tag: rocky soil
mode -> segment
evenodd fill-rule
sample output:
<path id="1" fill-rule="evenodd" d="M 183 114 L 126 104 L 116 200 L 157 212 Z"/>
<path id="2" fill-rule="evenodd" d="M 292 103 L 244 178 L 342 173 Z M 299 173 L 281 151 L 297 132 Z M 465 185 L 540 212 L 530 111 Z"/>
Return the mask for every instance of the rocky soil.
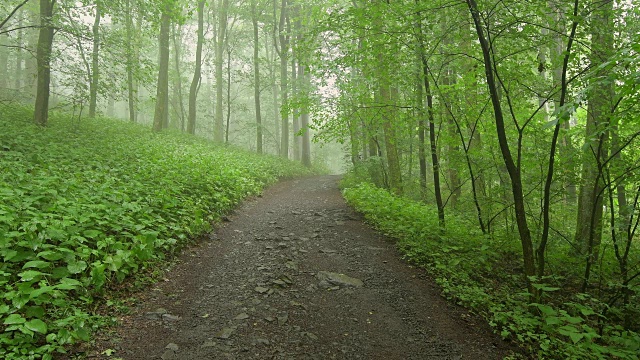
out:
<path id="1" fill-rule="evenodd" d="M 492 334 L 487 324 L 441 298 L 437 288 L 425 273 L 401 260 L 392 242 L 363 223 L 362 218 L 345 204 L 337 187 L 338 177 L 325 176 L 284 181 L 266 190 L 263 196 L 246 202 L 216 231 L 181 255 L 177 264 L 167 271 L 162 281 L 139 295 L 138 305 L 121 322 L 114 335 L 103 337 L 88 357 L 94 359 L 178 359 L 182 360 L 221 359 L 502 359 L 509 351 L 508 345 Z"/>

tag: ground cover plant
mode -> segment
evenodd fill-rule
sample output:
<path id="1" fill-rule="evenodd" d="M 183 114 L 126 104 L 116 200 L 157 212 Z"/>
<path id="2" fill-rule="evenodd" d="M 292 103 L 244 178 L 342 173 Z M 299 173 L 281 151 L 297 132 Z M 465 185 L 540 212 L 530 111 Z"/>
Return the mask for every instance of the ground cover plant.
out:
<path id="1" fill-rule="evenodd" d="M 447 229 L 440 229 L 436 208 L 417 201 L 392 195 L 389 191 L 365 182 L 360 183 L 351 175 L 344 183 L 344 196 L 350 204 L 365 215 L 366 219 L 380 230 L 396 239 L 398 247 L 407 259 L 424 267 L 433 275 L 445 296 L 485 317 L 503 337 L 517 342 L 531 358 L 558 359 L 637 359 L 640 351 L 640 335 L 628 328 L 637 328 L 638 324 L 623 324 L 620 316 L 624 309 L 608 303 L 605 297 L 576 292 L 569 275 L 575 271 L 566 256 L 554 255 L 550 261 L 560 275 L 542 279 L 535 279 L 534 286 L 543 294 L 537 302 L 531 302 L 517 259 L 521 251 L 515 242 L 507 236 L 485 236 L 469 219 L 453 216 L 447 217 Z"/>
<path id="2" fill-rule="evenodd" d="M 33 112 L 17 106 L 0 106 L 0 354 L 2 359 L 48 359 L 71 343 L 88 340 L 91 330 L 101 321 L 88 310 L 106 287 L 142 270 L 150 264 L 175 252 L 208 229 L 214 221 L 245 197 L 260 193 L 264 186 L 284 177 L 306 174 L 308 170 L 299 165 L 271 156 L 260 156 L 229 147 L 215 146 L 203 140 L 180 134 L 154 133 L 145 127 L 102 118 L 75 120 L 66 114 L 51 112 L 49 125 L 45 128 L 32 124 Z"/>

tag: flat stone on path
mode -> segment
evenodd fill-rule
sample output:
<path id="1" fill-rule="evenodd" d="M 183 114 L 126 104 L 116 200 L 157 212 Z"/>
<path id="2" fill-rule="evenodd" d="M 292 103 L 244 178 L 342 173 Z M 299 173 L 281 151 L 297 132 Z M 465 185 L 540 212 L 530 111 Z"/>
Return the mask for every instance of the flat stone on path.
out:
<path id="1" fill-rule="evenodd" d="M 320 286 L 327 287 L 331 285 L 347 287 L 353 287 L 358 288 L 363 286 L 364 284 L 362 280 L 342 274 L 331 272 L 324 271 L 320 271 L 317 275 L 318 280 L 320 280 Z"/>

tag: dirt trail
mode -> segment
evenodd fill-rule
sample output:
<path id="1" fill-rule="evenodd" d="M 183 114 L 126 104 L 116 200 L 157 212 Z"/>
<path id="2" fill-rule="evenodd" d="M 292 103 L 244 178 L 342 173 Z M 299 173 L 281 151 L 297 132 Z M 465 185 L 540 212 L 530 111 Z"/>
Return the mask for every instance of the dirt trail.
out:
<path id="1" fill-rule="evenodd" d="M 411 267 L 401 260 L 392 243 L 363 223 L 361 217 L 346 206 L 337 188 L 338 177 L 324 176 L 282 182 L 266 190 L 262 197 L 247 202 L 220 228 L 199 245 L 184 252 L 176 265 L 165 274 L 165 280 L 141 295 L 141 301 L 109 340 L 98 347 L 90 358 L 111 359 L 275 359 L 502 359 L 507 352 L 506 346 L 482 323 L 459 308 L 447 304 L 423 271 Z M 110 357 L 100 352 L 108 348 L 116 351 Z"/>

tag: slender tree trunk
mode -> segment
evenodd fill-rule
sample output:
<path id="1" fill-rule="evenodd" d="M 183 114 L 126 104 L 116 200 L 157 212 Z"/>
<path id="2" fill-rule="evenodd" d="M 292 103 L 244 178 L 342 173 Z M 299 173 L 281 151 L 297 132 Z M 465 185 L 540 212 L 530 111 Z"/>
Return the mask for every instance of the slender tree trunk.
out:
<path id="1" fill-rule="evenodd" d="M 186 114 L 185 114 L 183 94 L 182 90 L 181 61 L 181 45 L 182 41 L 181 37 L 181 28 L 178 24 L 173 33 L 175 77 L 173 89 L 174 93 L 173 97 L 174 97 L 175 110 L 178 116 L 181 131 L 185 132 L 185 120 Z"/>
<path id="2" fill-rule="evenodd" d="M 93 119 L 96 115 L 97 103 L 97 95 L 100 78 L 99 59 L 100 37 L 101 7 L 101 1 L 96 1 L 95 10 L 95 17 L 92 30 L 93 34 L 92 61 L 90 89 L 89 112 L 88 116 Z"/>
<path id="3" fill-rule="evenodd" d="M 214 129 L 214 142 L 223 143 L 225 138 L 223 110 L 223 92 L 224 86 L 223 79 L 224 49 L 226 42 L 225 42 L 228 19 L 227 15 L 229 6 L 229 0 L 220 0 L 218 4 L 218 30 L 215 48 L 215 71 L 216 93 L 215 118 Z"/>
<path id="4" fill-rule="evenodd" d="M 308 106 L 305 105 L 302 109 L 301 115 L 300 117 L 302 134 L 301 149 L 301 161 L 303 165 L 310 168 L 312 164 L 311 159 L 310 139 L 309 118 L 309 111 Z M 306 92 L 311 86 L 311 80 L 307 70 L 302 65 L 299 68 L 298 74 L 301 80 L 301 86 Z"/>
<path id="5" fill-rule="evenodd" d="M 282 123 L 281 130 L 280 153 L 280 157 L 288 158 L 289 152 L 289 121 L 287 105 L 288 107 L 288 69 L 289 45 L 290 35 L 287 34 L 288 12 L 287 0 L 281 0 L 280 15 L 278 29 L 279 49 L 277 46 L 276 49 L 280 58 L 280 82 L 281 104 L 281 119 Z"/>
<path id="6" fill-rule="evenodd" d="M 36 55 L 37 63 L 37 88 L 34 115 L 34 119 L 35 123 L 42 126 L 46 126 L 48 122 L 48 111 L 50 90 L 51 70 L 51 56 L 54 33 L 54 29 L 52 25 L 52 19 L 53 9 L 57 0 L 40 0 L 40 28 Z"/>
<path id="7" fill-rule="evenodd" d="M 562 122 L 568 122 L 570 117 L 557 113 L 558 119 L 554 131 L 551 144 L 546 181 L 544 186 L 542 215 L 543 219 L 543 225 L 541 238 L 536 252 L 537 254 L 538 276 L 541 277 L 545 275 L 545 253 L 549 235 L 550 225 L 550 214 L 551 186 L 553 181 L 556 150 L 560 131 L 562 126 Z M 575 0 L 573 11 L 573 22 L 570 35 L 564 52 L 563 63 L 561 72 L 560 93 L 559 103 L 555 104 L 562 108 L 564 105 L 568 91 L 568 84 L 567 80 L 568 64 L 578 23 L 579 0 Z"/>
<path id="8" fill-rule="evenodd" d="M 21 90 L 22 88 L 23 69 L 22 65 L 23 61 L 23 56 L 21 47 L 24 45 L 23 42 L 24 35 L 23 29 L 20 28 L 23 26 L 23 16 L 18 16 L 18 25 L 17 23 L 18 28 L 16 37 L 18 41 L 16 41 L 18 46 L 15 50 L 15 57 L 16 55 L 15 64 L 15 71 L 14 75 L 15 85 L 14 85 L 16 90 Z"/>
<path id="9" fill-rule="evenodd" d="M 300 128 L 299 110 L 297 106 L 294 106 L 292 110 L 293 132 L 293 157 L 294 161 L 300 161 L 300 138 L 298 135 Z M 299 95 L 301 90 L 298 85 L 299 80 L 298 71 L 298 66 L 300 66 L 296 61 L 295 54 L 292 58 L 291 67 L 291 72 L 292 94 Z"/>
<path id="10" fill-rule="evenodd" d="M 564 34 L 566 34 L 566 29 L 564 15 L 565 10 L 562 2 L 551 1 L 550 4 L 553 14 L 552 22 L 558 26 L 557 30 L 553 33 L 553 40 L 551 48 L 551 60 L 553 68 L 551 73 L 554 88 L 561 90 L 552 98 L 556 112 L 560 109 L 563 103 L 561 99 L 563 88 L 562 90 L 563 65 L 565 46 Z M 566 163 L 562 167 L 564 182 L 564 187 L 566 190 L 566 201 L 570 204 L 575 204 L 577 199 L 577 192 L 575 180 L 576 169 L 576 165 L 573 159 L 574 152 L 571 137 L 569 133 L 570 125 L 570 121 L 563 121 L 561 124 L 561 134 L 559 148 L 559 153 L 561 158 Z"/>
<path id="11" fill-rule="evenodd" d="M 424 99 L 424 90 L 423 86 L 425 82 L 424 78 L 425 74 L 423 70 L 423 57 L 425 53 L 424 38 L 422 23 L 422 11 L 417 11 L 415 17 L 415 26 L 417 30 L 416 37 L 416 82 L 415 89 L 417 116 L 418 154 L 420 173 L 419 177 L 420 189 L 420 196 L 423 201 L 426 200 L 427 190 L 427 172 L 426 149 L 426 119 Z M 419 5 L 419 1 L 415 0 L 416 5 Z"/>
<path id="12" fill-rule="evenodd" d="M 511 180 L 512 189 L 516 214 L 516 220 L 520 237 L 523 252 L 524 270 L 525 279 L 529 293 L 535 295 L 536 292 L 529 278 L 536 275 L 535 257 L 533 247 L 531 235 L 526 216 L 523 187 L 522 183 L 520 170 L 515 163 L 512 156 L 508 141 L 500 97 L 494 73 L 494 65 L 492 59 L 492 48 L 485 34 L 482 20 L 475 0 L 465 0 L 470 11 L 478 38 L 482 51 L 485 70 L 485 74 L 494 112 L 497 135 L 503 159 Z"/>
<path id="13" fill-rule="evenodd" d="M 0 94 L 5 91 L 8 87 L 9 81 L 9 68 L 8 70 L 9 61 L 8 52 L 6 48 L 7 44 L 6 40 L 7 36 L 4 34 L 0 34 Z"/>
<path id="14" fill-rule="evenodd" d="M 207 0 L 199 0 L 197 6 L 198 25 L 197 32 L 196 56 L 194 74 L 190 87 L 189 98 L 189 107 L 187 129 L 188 134 L 195 134 L 197 110 L 197 98 L 201 80 L 202 56 L 202 52 L 204 37 L 204 7 Z"/>
<path id="15" fill-rule="evenodd" d="M 598 259 L 602 233 L 603 199 L 605 185 L 603 179 L 603 162 L 607 159 L 609 134 L 609 126 L 615 90 L 612 83 L 601 83 L 594 87 L 588 101 L 587 116 L 585 153 L 583 154 L 582 179 L 578 201 L 578 209 L 575 242 L 581 247 L 582 255 L 586 256 L 585 274 L 582 291 L 586 291 L 589 282 L 591 266 Z M 600 65 L 609 60 L 614 51 L 614 31 L 613 0 L 595 1 L 591 4 L 595 10 L 591 14 L 591 29 L 592 39 L 590 59 L 591 67 L 596 73 L 595 79 L 606 76 L 605 70 L 596 70 Z"/>
<path id="16" fill-rule="evenodd" d="M 39 39 L 42 28 L 38 31 L 25 31 L 26 41 L 25 47 L 28 50 L 25 52 L 31 54 L 36 53 L 36 57 L 25 55 L 24 57 L 23 86 L 23 94 L 30 97 L 37 97 L 38 85 L 37 81 L 39 68 L 38 69 L 37 55 Z M 33 12 L 28 13 L 31 18 L 28 23 L 36 24 L 41 22 L 41 18 L 39 18 L 39 13 Z M 48 0 L 49 4 L 53 4 L 51 7 L 55 6 L 55 0 Z"/>
<path id="17" fill-rule="evenodd" d="M 259 31 L 256 6 L 256 0 L 251 0 L 251 13 L 253 29 L 253 52 L 254 98 L 256 122 L 256 149 L 257 153 L 262 154 L 263 152 L 263 135 L 261 111 L 261 107 L 260 94 L 261 90 L 260 81 L 259 39 Z"/>
<path id="18" fill-rule="evenodd" d="M 134 0 L 126 0 L 126 5 L 125 23 L 127 38 L 125 42 L 127 61 L 126 59 L 127 81 L 127 94 L 128 104 L 129 122 L 136 122 L 136 91 L 134 79 L 134 61 L 137 61 L 134 55 L 136 52 L 133 48 L 137 45 L 133 45 L 135 41 L 133 36 L 134 32 L 133 25 L 131 1 L 136 1 Z"/>
<path id="19" fill-rule="evenodd" d="M 153 131 L 161 131 L 168 120 L 169 90 L 168 86 L 169 82 L 169 76 L 168 72 L 169 66 L 169 46 L 170 40 L 171 14 L 171 5 L 166 3 L 161 15 L 161 19 L 159 41 L 159 70 L 157 84 L 157 92 L 153 126 Z"/>
<path id="20" fill-rule="evenodd" d="M 227 108 L 226 124 L 225 139 L 225 143 L 228 144 L 229 142 L 230 125 L 231 107 L 231 50 L 227 43 L 227 104 L 226 108 Z"/>
<path id="21" fill-rule="evenodd" d="M 430 147 L 434 184 L 434 190 L 438 214 L 440 228 L 444 229 L 446 224 L 445 221 L 445 214 L 440 182 L 440 166 L 437 149 L 435 125 L 435 119 L 433 105 L 433 96 L 431 90 L 429 76 L 430 76 L 430 72 L 425 54 L 422 55 L 423 71 L 423 77 L 427 100 L 428 123 L 429 131 Z"/>

